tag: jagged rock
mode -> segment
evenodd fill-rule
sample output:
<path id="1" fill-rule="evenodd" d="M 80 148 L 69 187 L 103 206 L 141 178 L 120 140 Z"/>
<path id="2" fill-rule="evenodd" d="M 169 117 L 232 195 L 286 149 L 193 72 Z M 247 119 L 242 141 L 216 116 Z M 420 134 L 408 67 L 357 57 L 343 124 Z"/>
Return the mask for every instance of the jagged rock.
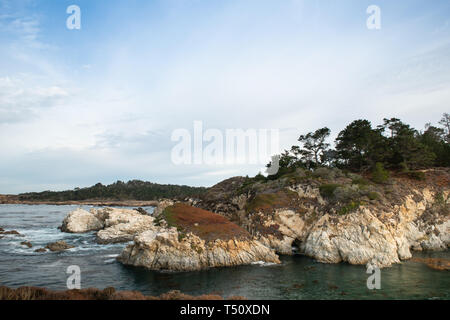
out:
<path id="1" fill-rule="evenodd" d="M 46 248 L 53 252 L 57 252 L 66 250 L 72 248 L 74 248 L 74 246 L 68 244 L 64 241 L 58 241 L 56 242 L 47 244 Z"/>
<path id="2" fill-rule="evenodd" d="M 40 248 L 35 250 L 34 251 L 34 252 L 38 252 L 39 253 L 48 251 L 44 248 Z"/>
<path id="3" fill-rule="evenodd" d="M 153 223 L 154 218 L 149 216 L 143 216 L 141 215 L 137 216 L 133 215 L 128 217 L 127 221 L 125 222 L 118 223 L 99 231 L 97 234 L 97 243 L 110 243 L 127 242 L 132 240 L 136 235 L 145 231 L 150 230 L 154 228 Z"/>
<path id="4" fill-rule="evenodd" d="M 136 237 L 133 244 L 127 246 L 118 258 L 119 261 L 127 265 L 139 266 L 154 270 L 192 271 L 199 270 L 211 267 L 220 267 L 241 265 L 259 261 L 276 263 L 280 263 L 278 257 L 272 250 L 255 240 L 231 240 L 225 241 L 219 239 L 215 241 L 207 243 L 194 234 L 190 233 L 180 240 L 178 232 L 174 227 L 170 229 L 162 229 L 158 231 L 151 230 L 143 233 Z"/>
<path id="5" fill-rule="evenodd" d="M 63 221 L 61 228 L 61 231 L 71 233 L 83 233 L 91 231 L 96 231 L 102 229 L 104 225 L 102 221 L 94 214 L 85 210 L 78 208 L 67 215 Z"/>
<path id="6" fill-rule="evenodd" d="M 5 231 L 1 233 L 4 235 L 13 235 L 21 237 L 23 237 L 23 235 L 19 233 L 19 232 L 15 230 L 10 230 L 12 231 Z"/>
<path id="7" fill-rule="evenodd" d="M 146 210 L 141 207 L 138 208 L 134 210 L 136 210 L 136 211 L 143 215 L 149 215 L 149 214 Z"/>
<path id="8" fill-rule="evenodd" d="M 97 211 L 97 216 L 102 216 L 104 219 L 104 229 L 97 232 L 97 242 L 102 244 L 109 243 L 127 242 L 132 240 L 138 234 L 147 230 L 150 230 L 154 228 L 153 223 L 154 218 L 150 216 L 142 214 L 135 210 L 106 208 Z"/>
<path id="9" fill-rule="evenodd" d="M 157 207 L 154 209 L 153 216 L 157 217 L 158 216 L 164 211 L 164 209 L 168 207 L 173 205 L 174 203 L 174 201 L 170 200 L 163 200 L 159 202 Z"/>
<path id="10" fill-rule="evenodd" d="M 24 241 L 20 243 L 22 244 L 21 245 L 27 246 L 28 248 L 32 248 L 33 245 L 29 242 L 28 241 Z"/>

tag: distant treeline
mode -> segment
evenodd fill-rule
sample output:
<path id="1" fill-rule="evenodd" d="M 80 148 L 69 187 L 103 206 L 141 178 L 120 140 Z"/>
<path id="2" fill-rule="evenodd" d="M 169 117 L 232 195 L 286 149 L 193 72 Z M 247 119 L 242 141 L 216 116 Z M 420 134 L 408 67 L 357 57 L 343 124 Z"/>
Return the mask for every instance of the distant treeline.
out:
<path id="1" fill-rule="evenodd" d="M 159 184 L 137 180 L 125 182 L 119 181 L 109 185 L 104 185 L 100 183 L 90 187 L 82 188 L 75 188 L 74 190 L 60 191 L 50 191 L 38 192 L 19 194 L 18 198 L 22 201 L 71 201 L 92 200 L 99 199 L 103 200 L 107 199 L 114 200 L 157 200 L 162 198 L 181 199 L 188 197 L 195 197 L 205 192 L 206 188 L 200 187 L 193 187 L 182 185 L 169 185 Z"/>
<path id="2" fill-rule="evenodd" d="M 299 145 L 292 146 L 290 150 L 286 150 L 280 155 L 279 164 L 280 169 L 276 175 L 268 177 L 273 180 L 294 171 L 298 168 L 313 169 L 320 167 L 333 167 L 358 172 L 383 169 L 398 170 L 404 172 L 435 167 L 450 167 L 450 115 L 446 112 L 436 126 L 428 123 L 423 131 L 416 130 L 409 125 L 396 118 L 384 119 L 382 124 L 375 127 L 367 120 L 355 120 L 339 133 L 335 141 L 335 147 L 331 148 L 327 140 L 331 132 L 329 128 L 321 128 L 315 131 L 302 135 L 298 138 Z M 255 178 L 264 179 L 259 173 Z"/>

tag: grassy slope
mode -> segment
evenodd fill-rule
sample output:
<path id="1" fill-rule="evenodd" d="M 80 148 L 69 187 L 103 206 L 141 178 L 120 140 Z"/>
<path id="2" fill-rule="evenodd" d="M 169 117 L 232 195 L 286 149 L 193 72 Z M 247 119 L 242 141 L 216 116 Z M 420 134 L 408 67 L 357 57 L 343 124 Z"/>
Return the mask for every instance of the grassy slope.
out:
<path id="1" fill-rule="evenodd" d="M 166 208 L 162 214 L 169 225 L 175 227 L 180 231 L 184 233 L 192 232 L 194 234 L 207 241 L 212 241 L 217 239 L 226 240 L 235 238 L 246 239 L 251 238 L 247 231 L 220 215 L 212 212 L 180 203 L 178 203 L 173 206 Z"/>

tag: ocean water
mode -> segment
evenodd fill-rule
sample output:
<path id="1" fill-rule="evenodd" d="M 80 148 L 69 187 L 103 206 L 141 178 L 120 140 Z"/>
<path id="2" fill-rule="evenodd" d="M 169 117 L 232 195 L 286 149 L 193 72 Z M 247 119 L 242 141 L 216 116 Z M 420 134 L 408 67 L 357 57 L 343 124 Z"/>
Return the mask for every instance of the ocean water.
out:
<path id="1" fill-rule="evenodd" d="M 226 297 L 237 295 L 252 299 L 450 299 L 450 272 L 434 270 L 422 263 L 410 261 L 381 270 L 381 290 L 368 290 L 366 283 L 369 276 L 364 266 L 356 266 L 345 264 L 322 264 L 301 255 L 281 257 L 282 265 L 258 264 L 226 268 L 218 268 L 195 272 L 158 272 L 134 267 L 124 266 L 114 259 L 127 244 L 100 245 L 95 243 L 95 233 L 79 234 L 68 234 L 60 232 L 57 228 L 67 214 L 79 206 L 23 205 L 0 205 L 0 226 L 6 230 L 18 230 L 24 237 L 7 235 L 0 239 L 0 284 L 11 287 L 30 286 L 44 287 L 56 290 L 67 290 L 66 283 L 69 276 L 66 272 L 69 266 L 76 265 L 81 269 L 81 288 L 95 287 L 99 288 L 114 287 L 119 290 L 138 290 L 147 295 L 157 295 L 173 290 L 179 290 L 185 293 L 195 295 L 214 293 Z M 57 240 L 63 240 L 76 247 L 63 252 L 57 253 L 35 253 L 34 250 Z M 416 253 L 417 257 L 437 257 L 450 259 L 450 251 L 444 252 Z M 23 241 L 30 241 L 33 245 L 32 249 L 19 244 Z M 146 208 L 150 213 L 153 208 Z"/>

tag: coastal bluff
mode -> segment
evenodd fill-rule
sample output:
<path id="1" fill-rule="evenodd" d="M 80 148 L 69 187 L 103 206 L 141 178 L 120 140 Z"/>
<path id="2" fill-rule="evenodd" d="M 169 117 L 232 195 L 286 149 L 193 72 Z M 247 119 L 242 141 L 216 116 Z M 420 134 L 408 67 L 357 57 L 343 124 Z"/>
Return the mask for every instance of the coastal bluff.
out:
<path id="1" fill-rule="evenodd" d="M 210 188 L 201 201 L 197 202 L 198 206 L 225 216 L 244 228 L 263 244 L 275 250 L 278 254 L 291 255 L 295 253 L 305 255 L 324 263 L 337 263 L 344 262 L 357 265 L 387 267 L 412 258 L 413 251 L 438 251 L 447 250 L 450 245 L 450 169 L 440 168 L 423 171 L 423 179 L 412 179 L 400 173 L 394 176 L 387 182 L 382 184 L 371 181 L 369 176 L 364 176 L 335 169 L 322 168 L 315 171 L 300 170 L 275 180 L 257 181 L 242 177 L 230 178 Z"/>

